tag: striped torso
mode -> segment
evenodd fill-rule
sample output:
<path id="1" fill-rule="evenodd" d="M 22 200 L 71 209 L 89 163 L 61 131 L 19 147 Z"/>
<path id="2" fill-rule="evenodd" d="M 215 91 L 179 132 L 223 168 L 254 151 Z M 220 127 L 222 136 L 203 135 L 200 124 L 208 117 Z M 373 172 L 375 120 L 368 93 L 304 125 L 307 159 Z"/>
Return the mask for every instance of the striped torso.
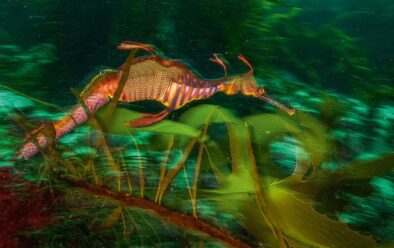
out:
<path id="1" fill-rule="evenodd" d="M 193 100 L 206 98 L 216 93 L 222 81 L 220 80 L 204 80 L 198 77 L 181 63 L 177 61 L 164 60 L 153 57 L 148 57 L 136 61 L 131 65 L 128 78 L 123 91 L 120 97 L 120 101 L 127 102 L 131 102 L 150 99 L 160 101 L 166 106 L 171 109 L 176 109 Z"/>
<path id="2" fill-rule="evenodd" d="M 142 57 L 133 61 L 123 90 L 120 96 L 119 100 L 125 102 L 131 102 L 148 99 L 160 101 L 170 110 L 176 109 L 193 100 L 206 98 L 216 93 L 227 78 L 216 80 L 204 80 L 197 76 L 180 62 L 153 57 Z M 68 133 L 77 126 L 83 124 L 89 117 L 89 113 L 93 113 L 99 109 L 109 101 L 109 97 L 113 97 L 118 87 L 123 71 L 111 71 L 95 77 L 87 87 L 83 91 L 80 96 L 85 104 L 78 104 L 67 114 L 61 119 L 52 123 L 50 127 L 55 129 L 55 139 L 58 139 Z M 40 145 L 41 148 L 45 148 L 48 144 L 48 140 L 45 134 L 41 131 L 49 125 L 46 124 L 31 132 L 31 136 L 36 139 L 27 138 L 24 145 L 21 148 L 16 156 L 18 158 L 29 159 L 40 150 L 36 143 Z"/>

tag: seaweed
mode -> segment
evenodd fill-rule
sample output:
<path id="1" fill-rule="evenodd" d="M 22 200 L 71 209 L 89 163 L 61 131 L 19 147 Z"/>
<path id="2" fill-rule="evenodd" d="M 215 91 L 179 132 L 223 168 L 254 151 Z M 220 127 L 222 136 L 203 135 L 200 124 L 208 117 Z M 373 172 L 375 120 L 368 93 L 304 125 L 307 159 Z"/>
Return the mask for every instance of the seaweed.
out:
<path id="1" fill-rule="evenodd" d="M 368 236 L 366 230 L 343 223 L 336 213 L 345 211 L 353 202 L 343 194 L 365 197 L 373 193 L 362 188 L 377 176 L 387 175 L 392 169 L 392 153 L 371 161 L 359 160 L 347 165 L 338 165 L 338 169 L 332 170 L 323 166 L 331 161 L 333 146 L 327 128 L 318 120 L 301 111 L 293 118 L 279 114 L 258 114 L 241 118 L 221 106 L 213 105 L 201 105 L 185 111 L 177 121 L 165 120 L 153 126 L 136 129 L 124 126 L 124 122 L 137 117 L 139 113 L 119 107 L 113 110 L 111 119 L 107 119 L 108 109 L 100 110 L 90 121 L 87 138 L 78 142 L 79 146 L 92 147 L 96 152 L 80 153 L 72 143 L 61 142 L 44 152 L 44 160 L 32 160 L 29 169 L 33 183 L 37 178 L 52 185 L 51 189 L 59 196 L 55 214 L 57 221 L 49 227 L 31 235 L 35 244 L 50 246 L 62 244 L 80 247 L 85 245 L 106 246 L 146 245 L 155 246 L 170 244 L 186 246 L 200 244 L 220 245 L 225 244 L 236 247 L 253 247 L 263 245 L 278 247 L 354 247 L 377 246 L 376 237 Z M 277 164 L 269 148 L 273 143 L 293 137 L 296 146 L 291 174 L 286 174 Z M 51 210 L 50 201 L 45 201 Z"/>

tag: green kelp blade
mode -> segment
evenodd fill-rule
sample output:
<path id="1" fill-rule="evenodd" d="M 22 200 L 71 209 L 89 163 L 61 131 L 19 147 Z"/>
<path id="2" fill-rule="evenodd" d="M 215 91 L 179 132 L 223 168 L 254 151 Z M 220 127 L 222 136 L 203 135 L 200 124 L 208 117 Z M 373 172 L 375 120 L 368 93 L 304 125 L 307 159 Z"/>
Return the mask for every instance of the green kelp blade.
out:
<path id="1" fill-rule="evenodd" d="M 202 105 L 195 108 L 189 110 L 181 116 L 180 122 L 197 129 L 203 129 L 205 125 L 218 124 L 223 124 L 227 127 L 225 136 L 229 138 L 228 139 L 229 147 L 222 147 L 226 150 L 231 150 L 231 160 L 232 170 L 235 171 L 240 167 L 246 164 L 243 141 L 244 143 L 246 135 L 244 125 L 242 120 L 234 116 L 229 110 L 219 106 L 215 105 Z M 209 140 L 209 137 L 206 139 Z"/>
<path id="2" fill-rule="evenodd" d="M 189 126 L 183 124 L 168 120 L 163 120 L 156 124 L 150 126 L 138 128 L 132 128 L 126 125 L 126 122 L 137 118 L 142 114 L 135 111 L 129 110 L 122 108 L 116 108 L 114 111 L 110 120 L 105 119 L 105 107 L 102 111 L 100 110 L 96 115 L 97 119 L 102 126 L 103 130 L 111 134 L 128 135 L 131 133 L 138 131 L 151 132 L 157 134 L 169 134 L 185 136 L 191 137 L 195 137 L 199 133 L 195 129 Z"/>
<path id="3" fill-rule="evenodd" d="M 203 168 L 210 166 L 218 181 L 220 182 L 224 179 L 223 178 L 224 175 L 228 175 L 232 173 L 232 169 L 230 166 L 226 166 L 230 163 L 229 159 L 231 156 L 230 152 L 228 148 L 226 149 L 222 147 L 219 143 L 211 139 L 211 140 L 205 142 L 204 156 L 206 157 L 206 163 L 203 164 Z"/>
<path id="4" fill-rule="evenodd" d="M 267 190 L 267 196 L 268 208 L 275 222 L 276 226 L 280 228 L 284 233 L 288 237 L 297 241 L 315 247 L 350 247 L 354 248 L 375 247 L 376 245 L 375 241 L 370 237 L 362 235 L 352 230 L 344 223 L 338 222 L 319 213 L 313 209 L 314 202 L 303 198 L 289 190 L 271 185 Z M 298 247 L 295 243 L 295 247 Z"/>
<path id="5" fill-rule="evenodd" d="M 300 180 L 306 175 L 312 165 L 314 173 L 325 158 L 329 149 L 329 142 L 326 136 L 326 132 L 322 125 L 316 120 L 304 114 L 297 114 L 298 118 L 297 122 L 290 118 L 275 114 L 258 114 L 244 119 L 251 129 L 252 133 L 252 142 L 258 145 L 263 146 L 268 145 L 286 135 L 292 136 L 297 140 L 300 147 L 307 152 L 308 158 L 297 158 L 297 161 L 294 172 Z"/>
<path id="6" fill-rule="evenodd" d="M 263 208 L 265 213 L 269 214 L 273 226 L 282 232 L 286 241 L 293 247 L 351 247 L 359 248 L 366 247 L 375 247 L 376 243 L 371 237 L 362 235 L 350 229 L 345 223 L 337 222 L 314 210 L 314 202 L 301 196 L 290 190 L 276 186 L 270 183 L 273 179 L 264 178 L 265 186 L 263 196 L 267 204 Z M 249 232 L 255 235 L 258 240 L 263 243 L 267 242 L 275 246 L 275 242 L 279 242 L 274 237 L 265 219 L 251 196 L 256 191 L 253 186 L 250 172 L 246 169 L 241 169 L 238 173 L 227 176 L 219 189 L 215 190 L 211 190 L 211 195 L 210 199 L 222 210 L 235 215 Z"/>
<path id="7" fill-rule="evenodd" d="M 391 153 L 383 155 L 379 158 L 371 160 L 357 160 L 352 162 L 347 165 L 341 166 L 341 168 L 333 172 L 333 173 L 337 179 L 369 179 L 373 177 L 373 176 L 377 176 L 382 175 L 389 172 L 393 170 L 394 164 L 394 153 Z"/>
<path id="8" fill-rule="evenodd" d="M 372 177 L 384 175 L 392 170 L 394 166 L 394 154 L 386 154 L 379 158 L 372 160 L 362 160 L 354 161 L 346 165 L 340 166 L 340 168 L 334 171 L 324 170 L 318 170 L 314 177 L 310 180 L 302 182 L 294 178 L 289 177 L 279 183 L 278 186 L 289 187 L 293 190 L 303 194 L 303 196 L 312 199 L 320 192 L 323 190 L 327 190 L 335 187 L 339 188 L 345 184 L 348 186 L 349 180 L 363 180 L 357 183 L 365 182 L 367 185 Z"/>
<path id="9" fill-rule="evenodd" d="M 277 114 L 258 114 L 245 118 L 246 123 L 250 126 L 252 133 L 252 139 L 253 143 L 260 145 L 265 145 L 271 142 L 276 139 L 277 139 L 286 134 L 295 133 L 299 132 L 299 130 L 294 123 L 287 118 Z"/>
<path id="10" fill-rule="evenodd" d="M 294 134 L 300 142 L 302 148 L 309 153 L 310 158 L 310 162 L 313 167 L 314 172 L 316 172 L 321 163 L 325 161 L 332 150 L 332 146 L 331 142 L 327 133 L 327 129 L 324 124 L 307 114 L 299 111 L 297 114 L 298 119 L 297 124 L 299 127 L 300 132 L 295 134 Z"/>
<path id="11" fill-rule="evenodd" d="M 235 123 L 240 122 L 229 110 L 219 106 L 215 105 L 211 105 L 205 104 L 191 109 L 184 113 L 180 118 L 180 122 L 193 127 L 197 128 L 201 128 L 207 123 Z"/>

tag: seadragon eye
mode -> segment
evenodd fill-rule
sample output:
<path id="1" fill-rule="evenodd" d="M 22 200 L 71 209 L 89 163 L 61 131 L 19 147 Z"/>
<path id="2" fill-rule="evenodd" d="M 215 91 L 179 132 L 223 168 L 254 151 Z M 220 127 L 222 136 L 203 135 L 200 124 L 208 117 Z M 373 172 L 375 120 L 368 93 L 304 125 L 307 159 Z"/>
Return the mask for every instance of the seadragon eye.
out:
<path id="1" fill-rule="evenodd" d="M 257 91 L 258 96 L 259 95 L 263 95 L 265 92 L 264 88 L 259 88 Z"/>

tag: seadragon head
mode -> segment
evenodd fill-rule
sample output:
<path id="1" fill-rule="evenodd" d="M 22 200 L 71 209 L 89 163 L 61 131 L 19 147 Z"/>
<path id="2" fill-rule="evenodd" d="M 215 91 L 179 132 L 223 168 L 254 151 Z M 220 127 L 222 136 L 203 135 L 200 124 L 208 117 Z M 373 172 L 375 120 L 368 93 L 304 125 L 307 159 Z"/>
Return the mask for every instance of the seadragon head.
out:
<path id="1" fill-rule="evenodd" d="M 250 70 L 244 74 L 239 75 L 235 76 L 229 77 L 229 79 L 226 83 L 222 85 L 220 90 L 229 95 L 240 93 L 244 95 L 251 96 L 258 98 L 267 102 L 283 110 L 289 114 L 289 115 L 293 115 L 295 113 L 295 109 L 289 108 L 277 101 L 273 99 L 268 95 L 263 87 L 258 86 L 257 82 L 254 75 L 254 71 L 252 66 L 242 54 L 237 57 L 248 66 Z"/>

